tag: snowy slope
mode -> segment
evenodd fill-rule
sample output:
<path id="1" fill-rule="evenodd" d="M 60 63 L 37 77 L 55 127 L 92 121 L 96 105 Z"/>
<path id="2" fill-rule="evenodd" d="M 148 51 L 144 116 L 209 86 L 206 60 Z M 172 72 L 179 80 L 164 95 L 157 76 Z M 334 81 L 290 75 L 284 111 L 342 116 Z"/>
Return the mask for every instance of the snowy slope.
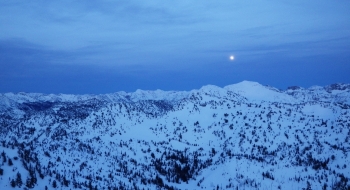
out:
<path id="1" fill-rule="evenodd" d="M 295 103 L 297 100 L 293 97 L 286 94 L 282 93 L 278 90 L 277 89 L 264 86 L 256 82 L 244 81 L 242 82 L 224 87 L 224 89 L 238 93 L 247 98 L 251 101 L 268 101 L 272 102 L 291 103 Z"/>
<path id="2" fill-rule="evenodd" d="M 211 85 L 187 92 L 165 91 L 148 91 L 138 90 L 132 93 L 122 92 L 98 95 L 82 95 L 18 93 L 0 94 L 0 153 L 0 189 L 23 189 L 23 187 L 38 189 L 52 188 L 65 189 L 114 189 L 225 189 L 229 188 L 248 189 L 320 189 L 324 188 L 331 189 L 350 188 L 350 176 L 349 161 L 350 141 L 349 85 L 339 84 L 307 89 L 292 87 L 285 91 L 278 90 L 255 82 L 244 81 L 223 88 Z"/>

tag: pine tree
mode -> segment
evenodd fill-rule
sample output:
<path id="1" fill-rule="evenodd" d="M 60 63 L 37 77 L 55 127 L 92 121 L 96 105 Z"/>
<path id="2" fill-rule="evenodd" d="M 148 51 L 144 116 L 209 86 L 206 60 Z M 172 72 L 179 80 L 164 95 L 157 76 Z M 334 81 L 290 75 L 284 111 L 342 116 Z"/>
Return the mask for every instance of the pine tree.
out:
<path id="1" fill-rule="evenodd" d="M 34 175 L 30 174 L 32 175 L 29 175 L 26 181 L 26 186 L 29 188 L 34 188 L 35 185 L 37 181 L 35 174 Z"/>
<path id="2" fill-rule="evenodd" d="M 52 188 L 57 188 L 57 184 L 56 180 L 53 180 L 52 186 L 54 187 Z"/>
<path id="3" fill-rule="evenodd" d="M 12 187 L 16 187 L 16 183 L 13 178 L 10 183 Z"/>
<path id="4" fill-rule="evenodd" d="M 5 152 L 3 151 L 1 154 L 3 158 L 3 163 L 5 163 L 7 161 Z"/>
<path id="5" fill-rule="evenodd" d="M 66 179 L 65 175 L 63 178 L 63 183 L 67 188 L 69 185 L 70 181 Z"/>
<path id="6" fill-rule="evenodd" d="M 23 182 L 22 183 L 21 175 L 18 171 L 16 181 L 16 185 L 19 187 L 21 187 Z"/>
<path id="7" fill-rule="evenodd" d="M 13 163 L 11 159 L 9 157 L 8 161 L 8 165 L 11 166 L 13 165 Z"/>

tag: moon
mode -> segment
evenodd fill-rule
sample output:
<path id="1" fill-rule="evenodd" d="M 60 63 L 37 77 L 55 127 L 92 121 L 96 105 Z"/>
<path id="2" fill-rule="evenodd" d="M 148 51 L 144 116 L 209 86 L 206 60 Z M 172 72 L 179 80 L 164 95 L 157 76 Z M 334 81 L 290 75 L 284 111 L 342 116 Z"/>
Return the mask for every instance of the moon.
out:
<path id="1" fill-rule="evenodd" d="M 234 56 L 232 55 L 228 58 L 232 61 L 234 60 Z"/>

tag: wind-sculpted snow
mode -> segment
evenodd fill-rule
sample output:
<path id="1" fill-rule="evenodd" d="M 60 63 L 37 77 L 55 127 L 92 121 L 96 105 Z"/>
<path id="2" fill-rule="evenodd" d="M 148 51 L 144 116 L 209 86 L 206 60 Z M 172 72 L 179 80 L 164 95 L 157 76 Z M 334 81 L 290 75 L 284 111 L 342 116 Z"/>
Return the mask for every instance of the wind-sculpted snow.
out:
<path id="1" fill-rule="evenodd" d="M 291 87 L 284 91 L 252 82 L 245 81 L 222 88 L 211 85 L 187 92 L 165 91 L 145 91 L 139 90 L 133 93 L 120 92 L 102 95 L 52 95 L 25 93 L 8 93 L 0 95 L 0 189 L 21 189 L 25 188 L 44 189 L 183 189 L 345 189 L 350 189 L 350 176 L 349 161 L 350 141 L 349 85 L 341 84 L 305 89 L 298 87 Z"/>

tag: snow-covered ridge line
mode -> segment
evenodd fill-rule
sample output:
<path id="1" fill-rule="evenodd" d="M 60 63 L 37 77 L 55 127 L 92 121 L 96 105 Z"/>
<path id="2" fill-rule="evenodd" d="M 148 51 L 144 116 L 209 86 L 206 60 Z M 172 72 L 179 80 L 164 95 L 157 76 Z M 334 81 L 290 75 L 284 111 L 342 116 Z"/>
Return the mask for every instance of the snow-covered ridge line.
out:
<path id="1" fill-rule="evenodd" d="M 74 102 L 95 99 L 108 102 L 118 102 L 122 101 L 135 102 L 142 100 L 160 100 L 175 101 L 187 98 L 193 94 L 203 94 L 218 97 L 226 97 L 229 91 L 235 93 L 252 101 L 261 101 L 276 102 L 274 101 L 289 103 L 309 101 L 313 100 L 322 101 L 326 101 L 329 99 L 334 99 L 343 102 L 350 103 L 350 84 L 333 84 L 323 87 L 319 86 L 315 86 L 305 89 L 297 86 L 289 87 L 284 91 L 278 89 L 270 86 L 264 86 L 256 82 L 248 81 L 243 81 L 236 84 L 228 85 L 222 88 L 214 85 L 207 85 L 200 88 L 189 91 L 185 91 L 141 90 L 139 89 L 134 92 L 129 92 L 121 91 L 113 93 L 94 95 L 96 94 L 85 94 L 81 95 L 69 94 L 54 94 L 32 93 L 27 93 L 23 92 L 17 93 L 4 93 L 0 94 L 0 101 L 4 104 L 10 104 L 10 102 L 15 102 L 19 103 L 28 102 L 44 101 L 53 102 Z"/>
<path id="2" fill-rule="evenodd" d="M 111 189 L 263 189 L 318 189 L 350 189 L 349 151 L 350 129 L 350 104 L 345 104 L 349 99 L 349 88 L 345 85 L 335 85 L 305 89 L 296 86 L 284 91 L 254 82 L 245 81 L 223 87 L 208 85 L 199 89 L 185 92 L 169 91 L 148 91 L 138 90 L 132 93 L 121 92 L 98 95 L 47 95 L 31 93 L 0 94 L 0 189 L 24 188 L 43 189 L 102 189 L 107 187 Z"/>

